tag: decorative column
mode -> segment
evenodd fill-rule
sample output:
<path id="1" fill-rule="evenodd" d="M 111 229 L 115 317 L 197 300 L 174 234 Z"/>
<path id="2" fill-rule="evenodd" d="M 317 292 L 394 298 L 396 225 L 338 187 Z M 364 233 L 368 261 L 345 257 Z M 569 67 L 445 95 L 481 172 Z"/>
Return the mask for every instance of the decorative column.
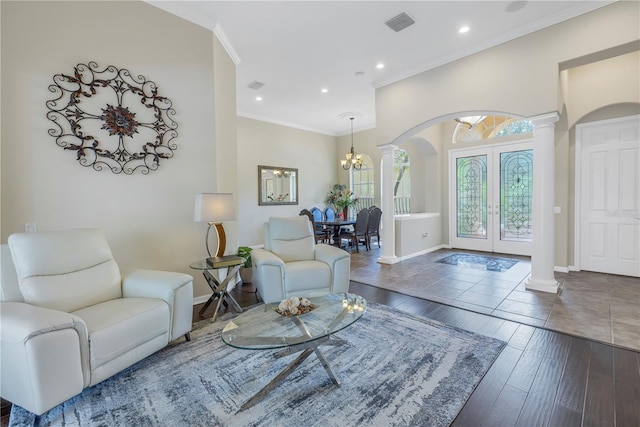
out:
<path id="1" fill-rule="evenodd" d="M 525 286 L 527 290 L 533 290 L 554 293 L 558 293 L 558 284 L 554 276 L 555 250 L 554 216 L 555 190 L 555 135 L 554 131 L 555 125 L 559 118 L 558 114 L 554 112 L 529 119 L 534 126 L 533 137 L 533 226 L 532 241 L 531 274 Z"/>
<path id="2" fill-rule="evenodd" d="M 394 207 L 394 197 L 393 190 L 394 186 L 393 167 L 393 153 L 398 147 L 392 144 L 384 145 L 378 147 L 382 152 L 382 204 L 381 209 L 383 213 L 381 221 L 382 223 L 382 255 L 377 261 L 384 264 L 393 264 L 400 261 L 395 254 L 395 230 Z"/>

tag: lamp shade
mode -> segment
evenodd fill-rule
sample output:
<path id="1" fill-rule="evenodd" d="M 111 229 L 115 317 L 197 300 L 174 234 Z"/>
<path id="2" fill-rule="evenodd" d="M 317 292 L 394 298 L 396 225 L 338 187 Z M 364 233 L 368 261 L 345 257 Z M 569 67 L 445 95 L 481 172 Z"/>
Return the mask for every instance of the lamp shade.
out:
<path id="1" fill-rule="evenodd" d="M 196 193 L 194 220 L 196 222 L 218 222 L 235 220 L 235 211 L 233 197 L 232 193 Z"/>

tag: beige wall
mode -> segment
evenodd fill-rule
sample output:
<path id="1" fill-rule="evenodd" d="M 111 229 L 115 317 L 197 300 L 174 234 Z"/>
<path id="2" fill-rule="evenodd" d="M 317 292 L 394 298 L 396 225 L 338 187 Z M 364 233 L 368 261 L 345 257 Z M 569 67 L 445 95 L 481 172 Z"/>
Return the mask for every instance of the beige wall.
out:
<path id="1" fill-rule="evenodd" d="M 215 131 L 216 156 L 207 162 L 210 168 L 214 166 L 215 178 L 209 182 L 202 182 L 202 191 L 206 192 L 213 191 L 223 193 L 233 193 L 237 207 L 239 191 L 238 186 L 238 154 L 236 112 L 236 90 L 235 65 L 218 39 L 214 35 L 213 46 L 214 74 L 214 89 L 213 94 L 215 119 L 213 123 Z M 224 224 L 226 239 L 226 247 L 225 254 L 235 254 L 238 246 L 238 221 L 228 221 Z"/>
<path id="2" fill-rule="evenodd" d="M 189 262 L 203 256 L 206 225 L 193 222 L 194 193 L 205 191 L 233 192 L 237 197 L 237 220 L 226 223 L 229 254 L 238 245 L 262 244 L 262 223 L 273 215 L 297 215 L 302 207 L 323 206 L 326 193 L 334 182 L 348 183 L 348 174 L 337 165 L 350 146 L 350 134 L 337 138 L 235 116 L 235 67 L 212 33 L 141 2 L 104 3 L 100 2 L 0 2 L 2 56 L 1 151 L 1 236 L 3 243 L 11 233 L 23 231 L 25 222 L 36 222 L 40 230 L 93 226 L 104 228 L 120 266 L 164 269 L 191 273 L 196 279 L 196 296 L 210 292 L 200 275 L 187 267 Z M 528 116 L 559 109 L 558 64 L 638 39 L 638 2 L 618 2 L 575 19 L 377 90 L 376 93 L 378 128 L 355 133 L 355 149 L 372 157 L 376 171 L 376 204 L 380 205 L 380 145 L 395 141 L 411 153 L 414 212 L 441 211 L 443 244 L 448 236 L 448 152 L 454 125 L 451 119 L 431 127 L 440 118 L 451 118 L 463 111 L 501 111 Z M 97 172 L 79 165 L 72 153 L 61 150 L 47 133 L 49 127 L 44 102 L 51 97 L 47 88 L 55 73 L 70 73 L 74 65 L 92 60 L 125 68 L 153 80 L 173 102 L 179 124 L 176 155 L 147 176 Z M 581 99 L 609 76 L 608 82 L 622 84 L 637 74 L 637 53 L 568 71 L 568 104 L 577 120 L 592 120 L 604 106 L 605 116 L 612 114 L 608 102 L 639 102 L 637 90 L 610 99 L 611 87 L 607 86 L 607 98 Z M 568 230 L 556 238 L 556 264 L 566 265 L 572 262 L 573 136 L 568 115 L 563 113 L 556 132 L 556 204 L 564 209 L 556 219 L 556 230 Z M 257 168 L 259 164 L 299 168 L 300 205 L 262 207 L 257 204 Z M 613 112 L 617 115 L 638 110 L 635 104 Z M 637 78 L 623 87 L 637 88 Z M 621 62 L 630 60 L 631 70 Z"/>
<path id="3" fill-rule="evenodd" d="M 559 64 L 590 56 L 601 59 L 607 55 L 593 55 L 601 51 L 615 52 L 615 47 L 620 45 L 633 46 L 638 40 L 640 24 L 639 2 L 617 2 L 606 7 L 458 61 L 376 90 L 377 140 L 379 144 L 394 143 L 402 147 L 403 142 L 420 135 L 419 131 L 439 123 L 442 130 L 439 164 L 441 169 L 441 183 L 442 243 L 448 244 L 448 151 L 454 148 L 464 148 L 464 144 L 451 145 L 451 139 L 455 125 L 451 119 L 464 113 L 480 113 L 503 112 L 516 116 L 527 117 L 557 111 L 561 113 L 555 134 L 556 177 L 555 204 L 563 212 L 555 217 L 556 236 L 555 247 L 557 267 L 566 268 L 573 262 L 573 136 L 572 131 L 575 121 L 595 110 L 614 104 L 625 103 L 634 105 L 624 111 L 633 111 L 640 101 L 638 52 L 617 56 L 564 71 L 561 85 Z"/>
<path id="4" fill-rule="evenodd" d="M 568 115 L 568 124 L 571 128 L 584 116 L 604 105 L 619 103 L 637 102 L 640 95 L 640 52 L 636 51 L 631 53 L 614 57 L 567 70 L 567 86 L 565 102 Z M 637 46 L 640 50 L 640 41 Z"/>
<path id="5" fill-rule="evenodd" d="M 23 2 L 1 1 L 2 58 L 1 91 L 2 111 L 1 147 L 2 205 L 1 230 L 3 243 L 11 233 L 24 231 L 24 223 L 36 223 L 39 230 L 53 230 L 77 227 L 98 227 L 104 229 L 120 268 L 142 267 L 184 272 L 196 276 L 196 296 L 209 291 L 202 276 L 188 267 L 190 262 L 205 255 L 204 240 L 206 225 L 193 222 L 194 196 L 198 191 L 216 191 L 216 138 L 222 135 L 233 135 L 234 130 L 225 132 L 224 128 L 235 128 L 234 122 L 214 124 L 214 78 L 228 78 L 229 69 L 214 76 L 214 35 L 209 31 L 168 14 L 141 1 L 115 2 Z M 62 150 L 47 132 L 52 124 L 46 117 L 45 101 L 52 98 L 48 88 L 55 73 L 72 73 L 75 65 L 95 60 L 100 66 L 113 65 L 144 76 L 157 84 L 159 91 L 173 102 L 179 135 L 175 140 L 178 147 L 173 158 L 161 162 L 159 169 L 144 176 L 138 173 L 130 175 L 99 172 L 79 165 L 73 152 Z M 217 113 L 230 107 L 217 105 Z"/>
<path id="6" fill-rule="evenodd" d="M 389 85 L 376 90 L 377 141 L 380 145 L 408 138 L 416 132 L 443 117 L 449 118 L 463 112 L 501 112 L 530 117 L 559 110 L 558 99 L 558 65 L 563 62 L 638 40 L 638 29 L 640 25 L 640 2 L 619 1 L 589 13 L 517 39 L 468 57 Z"/>
<path id="7" fill-rule="evenodd" d="M 270 216 L 285 216 L 298 215 L 301 209 L 316 206 L 323 208 L 326 195 L 336 180 L 337 169 L 336 138 L 334 137 L 246 118 L 238 117 L 238 208 L 239 245 L 251 246 L 263 244 L 263 225 Z M 299 205 L 258 206 L 258 180 L 257 165 L 278 166 L 298 169 Z"/>

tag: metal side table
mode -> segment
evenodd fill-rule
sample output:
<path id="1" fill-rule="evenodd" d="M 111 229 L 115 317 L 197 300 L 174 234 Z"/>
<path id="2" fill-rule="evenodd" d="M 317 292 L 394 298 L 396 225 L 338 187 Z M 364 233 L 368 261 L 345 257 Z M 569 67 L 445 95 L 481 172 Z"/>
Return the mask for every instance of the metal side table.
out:
<path id="1" fill-rule="evenodd" d="M 235 279 L 240 268 L 245 263 L 245 259 L 234 255 L 217 257 L 202 259 L 191 263 L 189 267 L 196 270 L 201 270 L 208 284 L 213 292 L 211 296 L 199 312 L 201 316 L 215 299 L 218 299 L 217 305 L 212 318 L 212 322 L 216 320 L 219 311 L 222 304 L 230 304 L 238 313 L 243 312 L 243 310 L 237 302 L 227 291 L 227 287 L 230 281 Z M 222 268 L 228 268 L 227 274 L 221 282 L 211 271 Z"/>

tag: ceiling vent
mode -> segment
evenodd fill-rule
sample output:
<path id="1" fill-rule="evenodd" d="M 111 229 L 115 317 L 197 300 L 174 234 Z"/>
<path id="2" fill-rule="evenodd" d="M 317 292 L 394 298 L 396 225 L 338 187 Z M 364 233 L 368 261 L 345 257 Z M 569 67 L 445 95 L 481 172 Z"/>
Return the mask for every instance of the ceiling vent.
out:
<path id="1" fill-rule="evenodd" d="M 392 18 L 385 22 L 387 26 L 396 32 L 398 32 L 414 24 L 415 20 L 410 17 L 407 13 L 404 12 Z"/>
<path id="2" fill-rule="evenodd" d="M 263 83 L 256 81 L 252 81 L 248 86 L 249 88 L 254 89 L 256 90 L 262 88 L 260 87 L 264 86 L 264 83 Z"/>

